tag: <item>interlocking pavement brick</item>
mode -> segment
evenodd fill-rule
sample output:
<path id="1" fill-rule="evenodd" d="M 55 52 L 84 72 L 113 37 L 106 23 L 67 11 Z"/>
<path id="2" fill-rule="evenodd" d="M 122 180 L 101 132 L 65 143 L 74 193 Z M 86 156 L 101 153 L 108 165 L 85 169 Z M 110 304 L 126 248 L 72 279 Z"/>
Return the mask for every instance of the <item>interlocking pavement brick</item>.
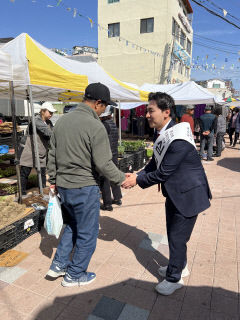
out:
<path id="1" fill-rule="evenodd" d="M 119 320 L 128 320 L 132 319 L 137 320 L 147 320 L 150 312 L 147 310 L 136 307 L 132 305 L 126 304 L 123 309 L 118 319 Z"/>
<path id="2" fill-rule="evenodd" d="M 114 299 L 103 296 L 101 300 L 98 303 L 92 313 L 92 315 L 94 315 L 105 320 L 117 320 L 119 317 L 125 305 L 125 303 L 123 303 Z"/>

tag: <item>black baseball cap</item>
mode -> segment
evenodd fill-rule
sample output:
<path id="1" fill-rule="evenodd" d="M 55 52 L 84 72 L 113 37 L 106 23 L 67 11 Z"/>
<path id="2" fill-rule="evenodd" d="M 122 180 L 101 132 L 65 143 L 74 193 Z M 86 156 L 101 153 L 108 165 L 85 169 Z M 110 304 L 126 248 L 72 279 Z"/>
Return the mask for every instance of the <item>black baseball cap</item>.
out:
<path id="1" fill-rule="evenodd" d="M 110 91 L 108 87 L 103 84 L 99 82 L 97 83 L 93 83 L 88 85 L 85 90 L 85 94 L 84 95 L 86 99 L 96 100 L 100 100 L 106 103 L 109 105 L 117 106 L 117 104 L 115 102 L 111 101 L 110 95 Z"/>

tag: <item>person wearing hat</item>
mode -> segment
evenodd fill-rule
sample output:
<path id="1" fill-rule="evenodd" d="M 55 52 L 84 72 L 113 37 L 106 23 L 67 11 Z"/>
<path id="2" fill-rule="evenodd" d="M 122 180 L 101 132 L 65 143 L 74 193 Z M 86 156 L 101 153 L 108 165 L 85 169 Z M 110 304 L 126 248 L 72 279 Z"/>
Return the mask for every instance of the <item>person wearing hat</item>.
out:
<path id="1" fill-rule="evenodd" d="M 49 180 L 51 190 L 57 190 L 60 196 L 62 205 L 68 215 L 68 220 L 53 260 L 47 275 L 53 278 L 64 276 L 61 284 L 65 287 L 69 287 L 82 285 L 86 285 L 95 280 L 96 276 L 95 272 L 87 272 L 88 265 L 95 250 L 99 227 L 100 200 L 99 181 L 99 175 L 103 176 L 112 182 L 119 185 L 125 180 L 125 174 L 119 170 L 113 162 L 108 136 L 105 128 L 99 118 L 109 104 L 116 105 L 110 98 L 110 92 L 107 86 L 100 83 L 91 83 L 85 90 L 83 102 L 79 104 L 77 108 L 71 112 L 64 115 L 58 120 L 54 128 L 50 143 L 48 167 Z M 70 256 L 73 251 L 72 259 L 70 261 Z"/>
<path id="2" fill-rule="evenodd" d="M 205 145 L 207 145 L 207 161 L 211 161 L 215 160 L 212 157 L 213 153 L 213 149 L 214 133 L 216 133 L 217 129 L 217 117 L 213 114 L 212 113 L 212 107 L 207 105 L 204 110 L 205 112 L 200 118 L 200 134 L 201 132 L 200 139 L 200 154 L 202 159 L 204 159 L 204 155 Z"/>
<path id="3" fill-rule="evenodd" d="M 107 178 L 103 177 L 102 177 L 100 181 L 100 187 L 102 194 L 103 205 L 102 203 L 101 206 L 100 206 L 102 210 L 112 211 L 113 209 L 112 204 L 114 204 L 121 205 L 122 203 L 121 199 L 122 195 L 120 186 L 110 182 Z M 117 167 L 118 163 L 118 129 L 112 118 L 112 111 L 111 106 L 107 106 L 105 112 L 100 115 L 100 118 L 107 132 L 109 140 L 112 153 L 112 160 Z M 113 195 L 113 199 L 112 200 L 111 194 L 111 190 Z"/>
<path id="4" fill-rule="evenodd" d="M 181 122 L 187 122 L 189 123 L 193 134 L 194 134 L 194 121 L 193 117 L 194 111 L 194 105 L 187 105 L 186 107 L 186 111 L 184 115 L 181 118 Z"/>
<path id="5" fill-rule="evenodd" d="M 53 106 L 50 102 L 46 102 L 41 105 L 40 113 L 35 118 L 36 125 L 39 156 L 41 171 L 42 183 L 43 187 L 46 187 L 46 175 L 47 155 L 49 143 L 52 132 L 53 125 L 50 119 L 55 111 Z M 32 123 L 30 123 L 26 131 L 26 134 L 23 138 L 20 143 L 20 172 L 22 195 L 26 195 L 26 190 L 27 186 L 28 178 L 31 172 L 32 168 L 36 168 L 36 160 L 34 156 L 35 150 L 34 152 L 33 133 Z"/>

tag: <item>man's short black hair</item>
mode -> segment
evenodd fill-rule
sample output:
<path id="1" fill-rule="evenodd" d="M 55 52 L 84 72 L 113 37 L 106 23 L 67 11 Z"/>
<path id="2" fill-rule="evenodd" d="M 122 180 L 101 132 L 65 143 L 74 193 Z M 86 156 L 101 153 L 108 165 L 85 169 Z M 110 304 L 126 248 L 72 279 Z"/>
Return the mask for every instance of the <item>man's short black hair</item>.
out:
<path id="1" fill-rule="evenodd" d="M 175 113 L 175 104 L 174 100 L 171 96 L 166 93 L 158 92 L 154 92 L 156 93 L 151 92 L 148 97 L 148 101 L 154 100 L 159 108 L 162 110 L 160 111 L 170 110 L 171 117 L 173 117 Z"/>

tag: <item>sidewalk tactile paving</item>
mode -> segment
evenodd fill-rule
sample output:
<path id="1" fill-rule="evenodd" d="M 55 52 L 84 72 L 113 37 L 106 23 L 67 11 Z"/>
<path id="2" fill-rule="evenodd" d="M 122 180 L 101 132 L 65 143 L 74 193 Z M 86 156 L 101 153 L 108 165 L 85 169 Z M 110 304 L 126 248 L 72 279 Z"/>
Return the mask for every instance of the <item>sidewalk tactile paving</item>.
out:
<path id="1" fill-rule="evenodd" d="M 8 283 L 12 283 L 19 278 L 24 274 L 26 273 L 26 270 L 22 268 L 16 266 L 14 267 L 0 267 L 0 280 Z"/>

